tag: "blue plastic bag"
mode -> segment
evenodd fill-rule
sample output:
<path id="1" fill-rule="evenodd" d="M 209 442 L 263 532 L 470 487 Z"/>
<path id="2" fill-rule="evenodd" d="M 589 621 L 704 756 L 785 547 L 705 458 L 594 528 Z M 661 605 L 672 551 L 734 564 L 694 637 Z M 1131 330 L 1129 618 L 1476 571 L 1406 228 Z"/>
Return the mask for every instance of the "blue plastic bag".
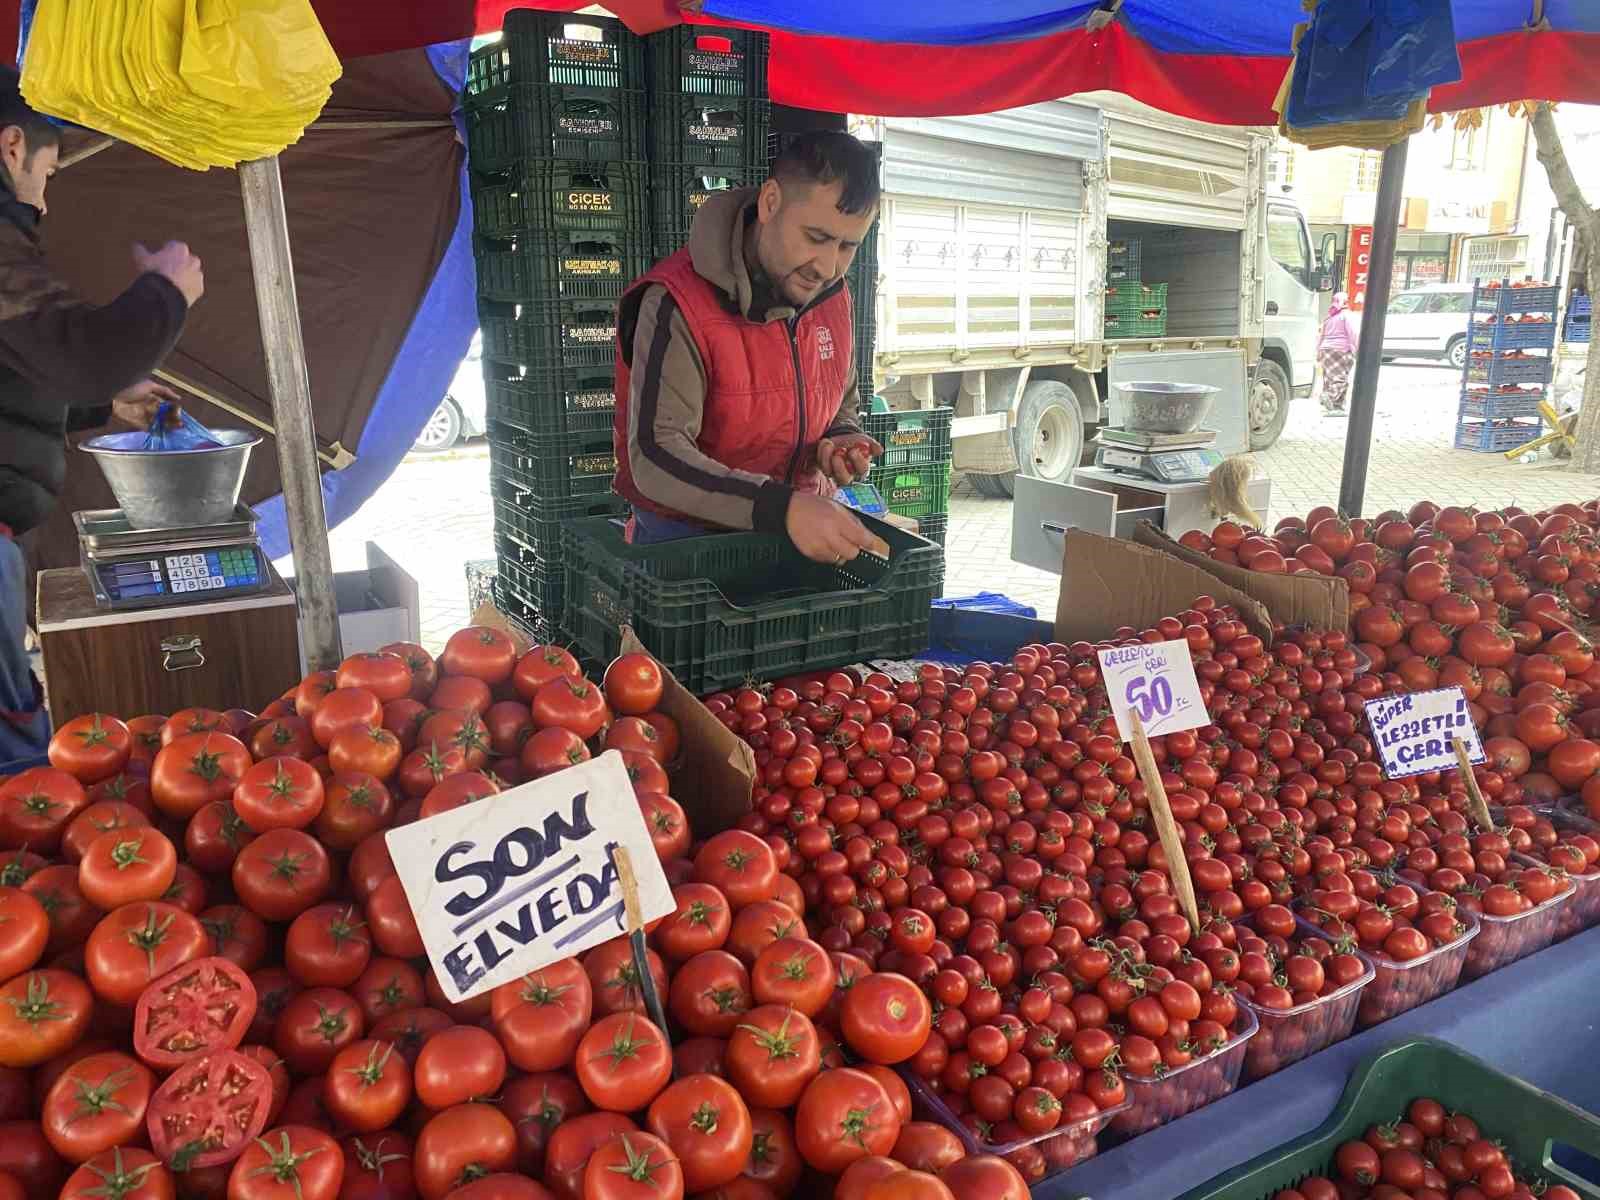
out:
<path id="1" fill-rule="evenodd" d="M 1368 96 L 1415 95 L 1436 86 L 1461 80 L 1462 74 L 1450 0 L 1380 0 L 1375 24 L 1374 55 L 1369 64 L 1365 90 Z"/>
<path id="2" fill-rule="evenodd" d="M 184 410 L 168 401 L 162 401 L 146 433 L 143 449 L 150 451 L 176 451 L 219 448 L 222 444 L 210 430 Z M 170 423 L 170 416 L 175 409 L 178 418 L 177 424 Z"/>

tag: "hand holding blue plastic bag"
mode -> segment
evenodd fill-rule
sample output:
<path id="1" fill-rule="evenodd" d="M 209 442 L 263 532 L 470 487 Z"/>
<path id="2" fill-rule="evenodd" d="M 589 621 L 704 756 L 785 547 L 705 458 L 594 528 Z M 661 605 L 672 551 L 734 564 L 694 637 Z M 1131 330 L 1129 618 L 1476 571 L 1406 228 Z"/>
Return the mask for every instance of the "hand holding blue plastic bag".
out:
<path id="1" fill-rule="evenodd" d="M 175 451 L 218 448 L 222 444 L 210 430 L 177 405 L 164 400 L 158 407 L 146 434 L 143 449 L 150 451 Z"/>

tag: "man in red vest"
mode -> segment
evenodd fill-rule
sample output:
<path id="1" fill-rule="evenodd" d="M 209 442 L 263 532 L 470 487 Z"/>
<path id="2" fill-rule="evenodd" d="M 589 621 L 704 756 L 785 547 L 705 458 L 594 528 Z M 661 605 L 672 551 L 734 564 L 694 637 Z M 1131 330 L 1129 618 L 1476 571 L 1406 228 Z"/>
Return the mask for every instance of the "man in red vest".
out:
<path id="1" fill-rule="evenodd" d="M 845 563 L 864 549 L 886 556 L 887 548 L 850 510 L 830 498 L 833 488 L 862 478 L 883 449 L 859 429 L 850 297 L 843 278 L 876 215 L 879 193 L 876 158 L 866 146 L 843 132 L 799 137 L 780 157 L 761 187 L 714 193 L 695 217 L 688 244 L 631 285 L 619 307 L 614 440 L 618 464 L 615 487 L 635 508 L 629 539 L 642 544 L 730 529 L 785 533 L 801 553 L 817 561 Z"/>

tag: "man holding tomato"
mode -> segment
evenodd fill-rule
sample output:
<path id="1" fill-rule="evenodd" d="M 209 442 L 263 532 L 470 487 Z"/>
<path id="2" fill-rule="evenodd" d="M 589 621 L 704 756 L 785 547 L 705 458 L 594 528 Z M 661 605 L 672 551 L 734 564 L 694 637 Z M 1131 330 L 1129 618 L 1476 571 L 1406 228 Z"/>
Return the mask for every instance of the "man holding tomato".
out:
<path id="1" fill-rule="evenodd" d="M 762 186 L 714 193 L 696 215 L 687 245 L 632 284 L 619 305 L 614 440 L 618 464 L 615 487 L 634 507 L 629 540 L 645 544 L 727 529 L 783 533 L 810 559 L 843 564 L 865 549 L 886 557 L 888 548 L 832 496 L 835 489 L 863 478 L 883 449 L 854 422 L 858 401 L 850 300 L 843 278 L 876 216 L 879 195 L 876 156 L 847 133 L 805 134 L 780 155 Z"/>
<path id="2" fill-rule="evenodd" d="M 58 163 L 59 134 L 53 125 L 24 102 L 13 70 L 0 78 L 0 776 L 43 761 L 49 728 L 25 648 L 27 569 L 14 539 L 43 522 L 59 496 L 66 475 L 66 431 L 98 427 L 113 415 L 137 427 L 149 424 L 160 401 L 177 395 L 147 378 L 175 345 L 189 308 L 204 291 L 200 260 L 182 243 L 172 243 L 153 253 L 139 247 L 133 252 L 138 276 L 118 298 L 100 308 L 81 301 L 47 269 L 38 230 L 46 211 L 45 188 Z"/>

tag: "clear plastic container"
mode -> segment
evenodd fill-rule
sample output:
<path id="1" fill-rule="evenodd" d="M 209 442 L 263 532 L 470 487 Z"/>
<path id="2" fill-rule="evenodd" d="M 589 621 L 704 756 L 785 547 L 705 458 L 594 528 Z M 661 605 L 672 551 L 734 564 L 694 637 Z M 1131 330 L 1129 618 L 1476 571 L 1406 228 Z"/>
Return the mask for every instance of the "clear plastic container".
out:
<path id="1" fill-rule="evenodd" d="M 1528 911 L 1511 916 L 1495 916 L 1484 913 L 1473 913 L 1479 923 L 1479 932 L 1468 952 L 1461 975 L 1462 980 L 1476 979 L 1550 945 L 1555 940 L 1567 906 L 1574 894 L 1574 889 L 1569 888 Z"/>
<path id="2" fill-rule="evenodd" d="M 1237 1000 L 1256 1015 L 1260 1027 L 1246 1050 L 1244 1073 L 1247 1082 L 1260 1079 L 1348 1037 L 1353 1030 L 1362 990 L 1374 979 L 1376 973 L 1371 958 L 1359 950 L 1353 950 L 1364 965 L 1363 974 L 1356 980 L 1318 999 L 1286 1009 L 1274 1009 L 1261 1006 L 1242 996 Z M 1297 917 L 1298 938 L 1314 937 L 1330 943 L 1334 940 L 1303 918 Z M 1248 918 L 1235 924 L 1254 930 Z"/>
<path id="3" fill-rule="evenodd" d="M 1233 1039 L 1219 1050 L 1158 1078 L 1125 1076 L 1130 1105 L 1113 1119 L 1111 1129 L 1119 1135 L 1130 1136 L 1142 1133 L 1185 1115 L 1232 1092 L 1238 1085 L 1249 1043 L 1259 1027 L 1255 1011 L 1241 1003 L 1233 1029 Z"/>
<path id="4" fill-rule="evenodd" d="M 1569 875 L 1575 887 L 1571 898 L 1558 919 L 1555 940 L 1563 940 L 1600 922 L 1600 865 L 1588 873 Z M 1580 797 L 1567 797 L 1557 806 L 1536 806 L 1533 811 L 1539 816 L 1549 820 L 1559 832 L 1583 833 L 1600 840 L 1600 825 L 1588 817 Z"/>
<path id="5" fill-rule="evenodd" d="M 1128 1101 L 1078 1122 L 1002 1144 L 984 1142 L 977 1137 L 926 1082 L 909 1069 L 901 1069 L 900 1073 L 911 1093 L 914 1109 L 957 1134 L 970 1155 L 991 1154 L 1008 1159 L 1021 1171 L 1030 1184 L 1060 1173 L 1098 1153 L 1097 1137 L 1112 1119 L 1129 1108 Z"/>
<path id="6" fill-rule="evenodd" d="M 1476 913 L 1458 909 L 1458 916 L 1467 926 L 1467 932 L 1457 941 L 1435 949 L 1416 959 L 1402 962 L 1391 959 L 1378 952 L 1364 951 L 1373 963 L 1376 972 L 1373 981 L 1361 991 L 1358 1012 L 1358 1026 L 1367 1028 L 1405 1012 L 1454 988 L 1461 976 L 1470 948 L 1481 930 Z"/>

